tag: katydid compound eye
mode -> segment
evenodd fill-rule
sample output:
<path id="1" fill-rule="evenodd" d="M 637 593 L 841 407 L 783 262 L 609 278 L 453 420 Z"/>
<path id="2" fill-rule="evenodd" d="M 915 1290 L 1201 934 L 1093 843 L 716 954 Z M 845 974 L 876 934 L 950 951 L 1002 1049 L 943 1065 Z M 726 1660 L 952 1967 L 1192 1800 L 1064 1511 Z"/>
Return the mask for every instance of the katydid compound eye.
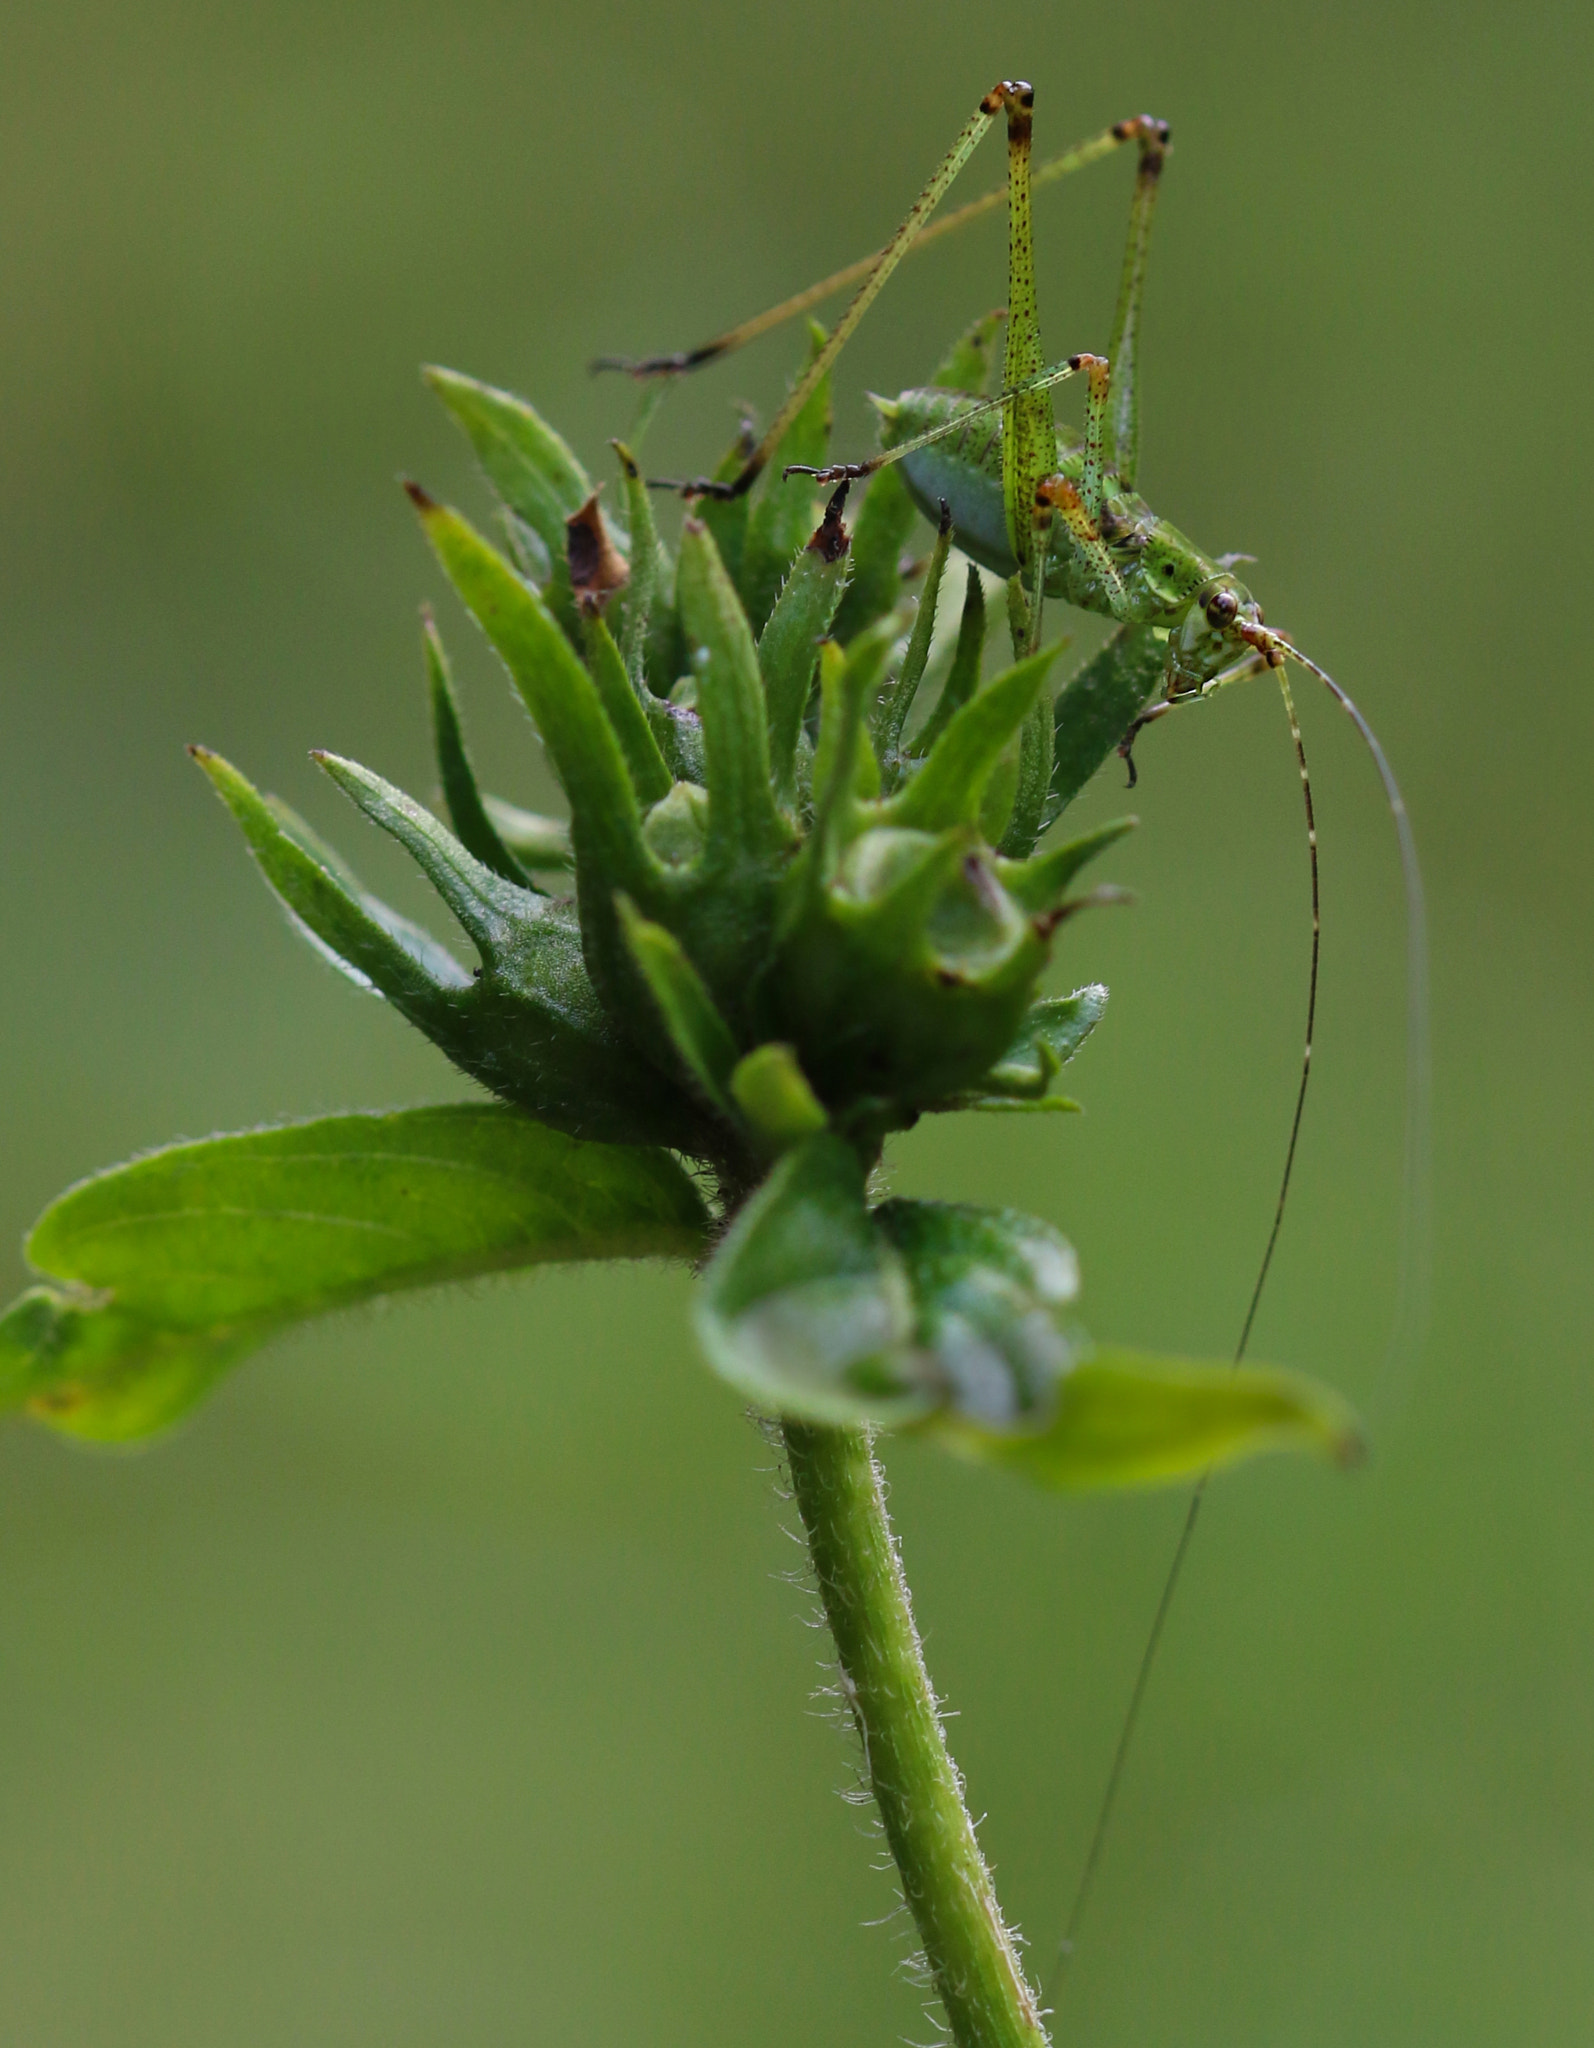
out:
<path id="1" fill-rule="evenodd" d="M 1208 621 L 1215 627 L 1225 626 L 1233 620 L 1239 609 L 1239 601 L 1231 590 L 1219 590 L 1208 602 L 1205 608 Z"/>

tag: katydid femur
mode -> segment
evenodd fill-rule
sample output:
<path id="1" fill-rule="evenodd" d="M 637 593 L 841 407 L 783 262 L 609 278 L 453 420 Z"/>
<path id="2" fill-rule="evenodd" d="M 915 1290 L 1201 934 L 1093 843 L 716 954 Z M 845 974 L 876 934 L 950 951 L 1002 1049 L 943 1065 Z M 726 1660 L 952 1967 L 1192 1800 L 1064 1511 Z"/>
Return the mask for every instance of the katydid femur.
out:
<path id="1" fill-rule="evenodd" d="M 1124 120 L 1031 171 L 1033 89 L 1024 82 L 1003 81 L 986 94 L 884 248 L 709 342 L 683 353 L 597 362 L 644 379 L 671 377 L 709 365 L 849 285 L 855 293 L 764 433 L 730 476 L 656 483 L 690 498 L 734 500 L 750 489 L 897 265 L 912 250 L 1007 201 L 1009 232 L 1006 350 L 1000 389 L 993 395 L 937 385 L 874 401 L 883 423 L 880 451 L 859 463 L 784 470 L 844 486 L 896 465 L 914 505 L 940 527 L 939 562 L 951 539 L 972 562 L 1006 579 L 1016 643 L 1035 649 L 1048 596 L 1140 631 L 1149 656 L 1146 702 L 1119 745 L 1134 783 L 1133 740 L 1153 719 L 1270 669 L 1277 672 L 1303 786 L 1311 880 L 1312 932 L 1305 1046 L 1276 1208 L 1234 1358 L 1244 1356 L 1283 1220 L 1310 1073 L 1320 944 L 1317 839 L 1304 745 L 1284 670 L 1292 659 L 1320 681 L 1351 719 L 1374 760 L 1397 832 L 1405 892 L 1408 936 L 1408 1089 L 1402 1298 L 1395 1345 L 1414 1343 L 1426 1262 L 1427 1060 L 1426 948 L 1422 885 L 1409 817 L 1388 758 L 1365 717 L 1337 682 L 1266 621 L 1254 596 L 1232 572 L 1237 556 L 1209 557 L 1138 496 L 1140 328 L 1151 221 L 1169 142 L 1168 124 L 1146 115 Z M 1139 157 L 1116 314 L 1106 357 L 1080 352 L 1048 367 L 1041 347 L 1031 220 L 1031 190 L 1135 142 Z M 1070 1923 L 1073 1933 L 1091 1881 L 1151 1659 L 1203 1496 L 1198 1488 L 1148 1644 Z M 988 129 L 1005 115 L 1009 161 L 1007 184 L 931 224 L 931 216 Z M 1082 433 L 1057 426 L 1050 393 L 1076 375 L 1088 386 Z"/>

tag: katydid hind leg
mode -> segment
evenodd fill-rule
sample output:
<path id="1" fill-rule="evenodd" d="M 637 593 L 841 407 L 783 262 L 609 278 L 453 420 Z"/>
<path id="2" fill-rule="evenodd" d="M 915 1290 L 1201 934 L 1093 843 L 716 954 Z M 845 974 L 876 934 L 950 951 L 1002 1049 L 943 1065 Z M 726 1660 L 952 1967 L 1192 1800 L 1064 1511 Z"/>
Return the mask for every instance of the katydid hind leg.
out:
<path id="1" fill-rule="evenodd" d="M 1148 115 L 1120 124 L 1124 141 L 1134 136 L 1140 151 L 1118 301 L 1108 354 L 1112 380 L 1104 447 L 1106 464 L 1129 490 L 1134 488 L 1138 465 L 1139 415 L 1138 360 L 1142 310 L 1152 217 L 1169 142 L 1169 124 Z"/>

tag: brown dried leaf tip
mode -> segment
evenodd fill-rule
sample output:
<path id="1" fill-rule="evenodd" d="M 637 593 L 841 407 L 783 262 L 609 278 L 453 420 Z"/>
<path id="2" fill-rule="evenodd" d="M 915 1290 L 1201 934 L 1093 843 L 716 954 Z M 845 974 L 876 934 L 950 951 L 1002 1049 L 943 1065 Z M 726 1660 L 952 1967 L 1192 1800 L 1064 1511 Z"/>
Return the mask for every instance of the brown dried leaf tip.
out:
<path id="1" fill-rule="evenodd" d="M 608 535 L 599 504 L 599 493 L 595 491 L 574 515 L 566 521 L 568 563 L 572 589 L 581 612 L 587 617 L 600 616 L 611 597 L 629 581 L 629 568 Z"/>

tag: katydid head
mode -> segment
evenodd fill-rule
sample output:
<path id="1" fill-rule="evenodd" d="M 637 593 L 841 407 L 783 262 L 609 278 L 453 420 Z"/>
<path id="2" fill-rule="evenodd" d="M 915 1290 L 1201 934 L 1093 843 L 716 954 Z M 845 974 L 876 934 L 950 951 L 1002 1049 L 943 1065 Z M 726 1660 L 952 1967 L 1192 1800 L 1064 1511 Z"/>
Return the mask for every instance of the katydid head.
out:
<path id="1" fill-rule="evenodd" d="M 1200 690 L 1229 667 L 1246 647 L 1254 648 L 1264 620 L 1261 609 L 1247 587 L 1226 570 L 1207 579 L 1192 596 L 1180 620 L 1169 635 L 1169 680 L 1175 694 Z"/>

